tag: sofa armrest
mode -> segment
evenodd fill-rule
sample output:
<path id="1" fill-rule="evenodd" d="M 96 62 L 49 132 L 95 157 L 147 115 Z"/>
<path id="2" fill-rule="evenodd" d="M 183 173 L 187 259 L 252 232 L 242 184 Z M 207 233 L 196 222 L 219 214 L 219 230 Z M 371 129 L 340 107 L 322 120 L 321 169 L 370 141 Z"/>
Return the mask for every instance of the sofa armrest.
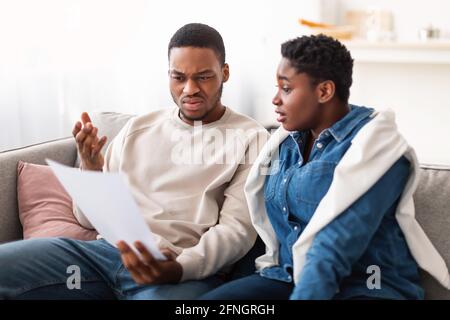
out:
<path id="1" fill-rule="evenodd" d="M 0 243 L 20 239 L 22 238 L 22 228 L 19 220 L 17 198 L 17 165 L 20 160 L 26 162 L 37 164 L 46 164 L 44 159 L 48 158 L 69 166 L 74 166 L 77 154 L 76 146 L 73 137 L 46 142 L 18 149 L 0 152 Z"/>

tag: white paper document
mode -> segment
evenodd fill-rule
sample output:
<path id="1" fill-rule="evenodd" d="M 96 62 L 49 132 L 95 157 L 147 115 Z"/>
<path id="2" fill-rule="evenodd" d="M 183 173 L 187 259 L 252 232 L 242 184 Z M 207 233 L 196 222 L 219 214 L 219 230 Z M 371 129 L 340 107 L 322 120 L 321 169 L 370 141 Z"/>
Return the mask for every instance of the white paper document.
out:
<path id="1" fill-rule="evenodd" d="M 159 250 L 154 237 L 149 227 L 141 214 L 138 206 L 134 200 L 129 189 L 126 184 L 124 179 L 119 173 L 115 173 L 90 171 L 83 171 L 63 165 L 51 160 L 47 159 L 48 164 L 65 189 L 88 219 L 91 224 L 96 228 L 97 232 L 110 243 L 115 246 L 119 240 L 125 241 L 135 252 L 139 254 L 133 245 L 135 241 L 141 241 L 154 257 L 159 260 L 166 260 L 166 257 Z"/>

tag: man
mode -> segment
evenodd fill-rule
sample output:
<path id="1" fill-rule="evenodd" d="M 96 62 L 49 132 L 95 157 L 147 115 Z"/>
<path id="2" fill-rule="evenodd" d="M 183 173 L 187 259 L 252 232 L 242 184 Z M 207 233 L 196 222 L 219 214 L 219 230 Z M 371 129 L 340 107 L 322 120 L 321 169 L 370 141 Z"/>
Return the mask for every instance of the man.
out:
<path id="1" fill-rule="evenodd" d="M 116 244 L 117 248 L 103 239 L 87 242 L 60 238 L 19 241 L 0 246 L 0 298 L 34 299 L 57 298 L 100 299 L 193 299 L 223 283 L 220 274 L 245 255 L 255 242 L 256 234 L 251 225 L 243 188 L 252 160 L 267 137 L 265 130 L 250 118 L 235 112 L 221 104 L 222 87 L 229 77 L 229 67 L 225 62 L 225 51 L 222 38 L 216 30 L 204 24 L 187 24 L 174 34 L 168 46 L 170 90 L 177 107 L 153 112 L 131 119 L 112 142 L 103 157 L 100 151 L 106 142 L 106 137 L 100 138 L 87 113 L 82 114 L 82 123 L 77 122 L 73 130 L 81 160 L 81 170 L 120 171 L 126 176 L 132 193 L 167 260 L 163 261 L 156 260 L 141 243 L 127 244 L 122 241 Z M 78 266 L 81 274 L 81 289 L 67 289 L 67 268 L 73 265 Z M 82 213 L 74 205 L 74 214 L 83 226 L 92 227 Z M 135 254 L 130 246 L 135 246 L 142 258 Z"/>

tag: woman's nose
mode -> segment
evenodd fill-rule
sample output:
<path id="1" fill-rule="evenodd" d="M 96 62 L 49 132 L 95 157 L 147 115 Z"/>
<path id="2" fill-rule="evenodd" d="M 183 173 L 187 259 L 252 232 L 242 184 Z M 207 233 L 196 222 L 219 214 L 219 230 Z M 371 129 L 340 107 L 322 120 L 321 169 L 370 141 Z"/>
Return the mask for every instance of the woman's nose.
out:
<path id="1" fill-rule="evenodd" d="M 272 102 L 275 106 L 279 106 L 281 103 L 281 99 L 279 97 L 278 93 L 273 97 Z"/>

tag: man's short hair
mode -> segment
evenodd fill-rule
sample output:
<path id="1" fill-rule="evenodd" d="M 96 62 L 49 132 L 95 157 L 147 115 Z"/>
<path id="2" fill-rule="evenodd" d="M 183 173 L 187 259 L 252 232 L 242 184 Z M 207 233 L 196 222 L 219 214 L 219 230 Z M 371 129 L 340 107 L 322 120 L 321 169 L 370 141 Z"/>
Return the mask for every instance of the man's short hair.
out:
<path id="1" fill-rule="evenodd" d="M 320 34 L 321 35 L 304 36 L 288 41 L 282 44 L 281 51 L 282 56 L 290 61 L 291 65 L 296 69 L 298 73 L 305 73 L 312 78 L 314 86 L 322 81 L 329 80 L 333 81 L 335 85 L 337 97 L 343 102 L 348 102 L 352 80 L 353 60 L 350 53 L 343 44 L 333 38 Z"/>
<path id="2" fill-rule="evenodd" d="M 197 23 L 191 23 L 185 25 L 176 31 L 172 37 L 169 43 L 168 48 L 168 55 L 170 58 L 170 53 L 172 48 L 183 47 L 188 47 L 209 48 L 213 50 L 216 54 L 222 66 L 225 64 L 225 49 L 223 40 L 221 36 L 218 31 L 211 27 L 205 24 Z"/>

